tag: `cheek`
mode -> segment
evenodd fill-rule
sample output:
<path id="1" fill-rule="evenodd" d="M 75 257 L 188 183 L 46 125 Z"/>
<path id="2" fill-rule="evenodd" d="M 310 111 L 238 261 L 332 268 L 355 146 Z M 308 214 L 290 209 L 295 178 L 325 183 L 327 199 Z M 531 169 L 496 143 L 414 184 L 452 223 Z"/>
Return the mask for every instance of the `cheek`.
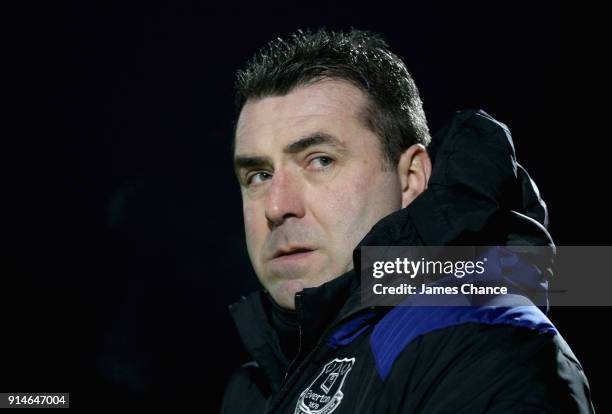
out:
<path id="1" fill-rule="evenodd" d="M 313 199 L 314 207 L 318 212 L 319 219 L 324 227 L 328 236 L 331 240 L 335 240 L 349 242 L 351 238 L 350 233 L 356 230 L 355 226 L 363 218 L 365 205 L 362 192 L 358 187 L 364 185 L 364 183 L 360 183 L 358 177 L 347 176 L 342 180 L 321 188 L 315 195 Z"/>
<path id="2" fill-rule="evenodd" d="M 252 259 L 255 259 L 257 255 L 256 253 L 261 250 L 261 247 L 265 238 L 266 223 L 264 213 L 260 212 L 256 205 L 251 203 L 243 204 L 243 214 L 246 240 L 249 253 Z"/>
<path id="3" fill-rule="evenodd" d="M 379 171 L 366 171 L 362 170 L 354 174 L 348 175 L 341 181 L 336 182 L 324 189 L 325 194 L 317 194 L 315 201 L 319 207 L 321 215 L 329 237 L 339 243 L 348 245 L 352 248 L 361 240 L 377 221 L 401 207 L 401 188 L 392 175 L 384 174 Z M 328 200 L 322 204 L 321 200 Z"/>

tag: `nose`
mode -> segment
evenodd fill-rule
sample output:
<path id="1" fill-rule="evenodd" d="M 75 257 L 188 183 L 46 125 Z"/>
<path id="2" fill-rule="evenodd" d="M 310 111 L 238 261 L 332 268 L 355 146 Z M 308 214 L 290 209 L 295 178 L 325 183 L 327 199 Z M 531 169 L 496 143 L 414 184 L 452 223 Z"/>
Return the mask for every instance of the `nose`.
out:
<path id="1" fill-rule="evenodd" d="M 277 227 L 290 217 L 301 218 L 304 216 L 305 212 L 303 200 L 302 188 L 297 177 L 294 177 L 287 172 L 277 170 L 271 180 L 266 197 L 265 213 L 270 229 Z"/>

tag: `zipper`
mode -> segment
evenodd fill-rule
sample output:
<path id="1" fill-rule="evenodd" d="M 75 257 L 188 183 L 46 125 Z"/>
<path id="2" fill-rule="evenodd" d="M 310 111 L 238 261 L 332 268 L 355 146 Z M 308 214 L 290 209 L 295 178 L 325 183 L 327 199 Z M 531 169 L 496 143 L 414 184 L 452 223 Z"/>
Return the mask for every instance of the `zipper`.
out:
<path id="1" fill-rule="evenodd" d="M 298 360 L 302 350 L 303 333 L 302 328 L 300 313 L 301 305 L 301 293 L 295 293 L 295 301 L 297 313 L 298 325 L 298 348 L 297 352 L 295 356 L 290 363 L 285 373 L 283 382 L 287 382 L 286 381 L 293 366 Z"/>
<path id="2" fill-rule="evenodd" d="M 302 327 L 300 323 L 298 326 L 298 331 L 299 337 L 297 354 L 296 355 L 291 362 L 288 367 L 284 377 L 284 381 L 285 383 L 293 366 L 299 358 L 300 354 L 301 354 L 302 342 Z"/>

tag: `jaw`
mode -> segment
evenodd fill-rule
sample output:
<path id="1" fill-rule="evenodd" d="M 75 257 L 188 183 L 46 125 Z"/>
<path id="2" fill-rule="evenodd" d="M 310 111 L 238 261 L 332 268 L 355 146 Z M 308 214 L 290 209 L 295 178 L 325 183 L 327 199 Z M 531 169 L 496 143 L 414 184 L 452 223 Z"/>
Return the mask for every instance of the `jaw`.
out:
<path id="1" fill-rule="evenodd" d="M 295 310 L 295 294 L 310 286 L 305 285 L 301 279 L 292 279 L 290 280 L 277 281 L 273 286 L 268 287 L 268 291 L 276 303 L 285 308 Z"/>

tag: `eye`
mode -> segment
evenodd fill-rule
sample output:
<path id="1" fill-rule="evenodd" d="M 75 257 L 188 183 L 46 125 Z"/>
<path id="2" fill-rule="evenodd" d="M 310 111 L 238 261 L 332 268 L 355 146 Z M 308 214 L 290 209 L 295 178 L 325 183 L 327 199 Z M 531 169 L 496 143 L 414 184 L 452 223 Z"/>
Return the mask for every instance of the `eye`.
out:
<path id="1" fill-rule="evenodd" d="M 323 169 L 327 167 L 333 163 L 334 161 L 333 159 L 327 156 L 320 156 L 313 158 L 310 162 L 314 167 L 316 169 Z"/>
<path id="2" fill-rule="evenodd" d="M 271 178 L 273 176 L 272 175 L 264 171 L 259 171 L 254 173 L 247 176 L 246 179 L 246 184 L 249 185 L 256 185 Z"/>

